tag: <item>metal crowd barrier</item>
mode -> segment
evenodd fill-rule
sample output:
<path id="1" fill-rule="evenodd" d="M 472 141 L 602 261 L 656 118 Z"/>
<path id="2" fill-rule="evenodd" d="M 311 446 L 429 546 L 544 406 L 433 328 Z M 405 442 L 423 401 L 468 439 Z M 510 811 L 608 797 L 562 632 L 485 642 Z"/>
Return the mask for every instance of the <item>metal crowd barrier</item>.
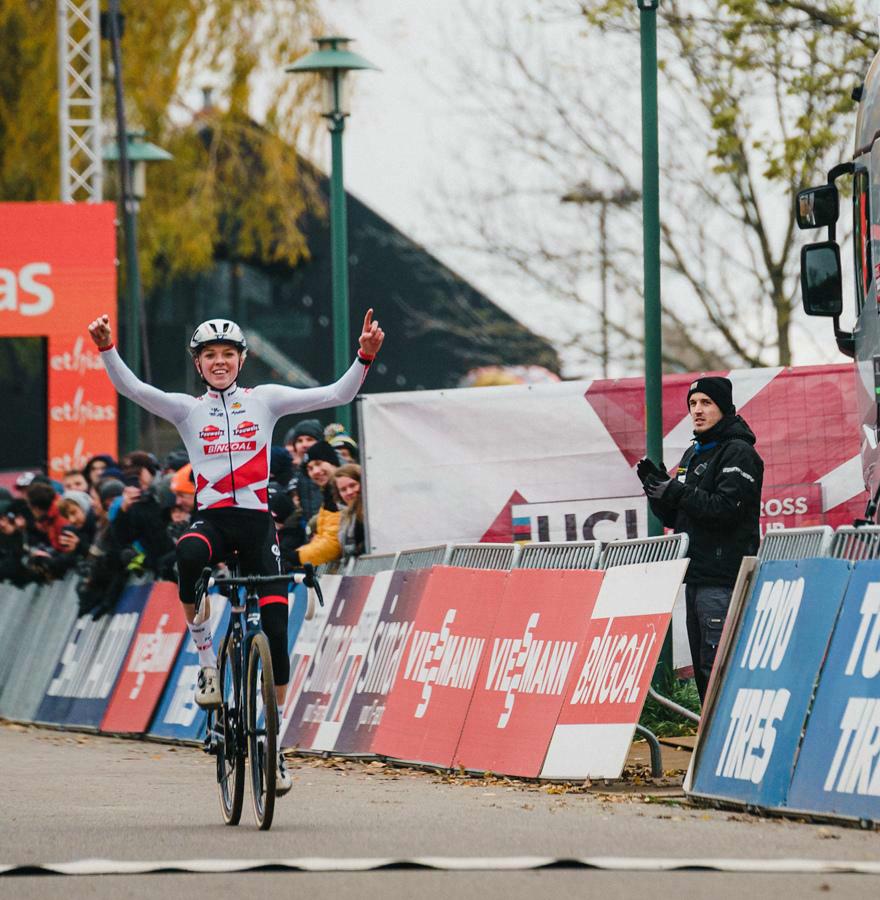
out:
<path id="1" fill-rule="evenodd" d="M 477 543 L 473 544 L 457 544 L 453 546 L 448 564 L 452 566 L 481 569 L 508 570 L 515 566 L 520 553 L 521 548 L 519 544 L 487 543 Z"/>
<path id="2" fill-rule="evenodd" d="M 880 555 L 880 526 L 841 526 L 837 528 L 832 541 L 829 555 L 833 558 L 854 561 L 878 559 Z"/>
<path id="3" fill-rule="evenodd" d="M 410 571 L 425 568 L 429 568 L 435 565 L 447 564 L 452 554 L 452 546 L 445 544 L 431 546 L 401 551 L 398 554 L 394 569 L 400 571 Z"/>
<path id="4" fill-rule="evenodd" d="M 540 542 L 524 544 L 514 567 L 520 569 L 597 569 L 601 553 L 601 541 L 595 540 L 579 542 Z"/>
<path id="5" fill-rule="evenodd" d="M 386 553 L 382 554 L 376 554 L 364 555 L 353 559 L 344 573 L 350 575 L 364 575 L 375 574 L 382 571 L 393 570 L 396 566 L 399 553 Z"/>
<path id="6" fill-rule="evenodd" d="M 757 554 L 759 562 L 793 560 L 828 556 L 834 534 L 832 526 L 817 526 L 772 530 L 768 530 L 764 535 Z"/>
<path id="7" fill-rule="evenodd" d="M 671 534 L 662 536 L 613 541 L 605 545 L 598 566 L 601 570 L 617 566 L 671 560 L 686 557 L 688 548 L 688 536 L 684 534 Z"/>

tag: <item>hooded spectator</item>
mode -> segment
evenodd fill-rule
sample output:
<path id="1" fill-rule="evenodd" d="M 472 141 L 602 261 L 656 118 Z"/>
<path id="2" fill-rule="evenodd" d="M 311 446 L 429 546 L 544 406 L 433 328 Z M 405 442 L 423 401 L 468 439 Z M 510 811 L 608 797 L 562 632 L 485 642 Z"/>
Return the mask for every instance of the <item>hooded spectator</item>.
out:
<path id="1" fill-rule="evenodd" d="M 0 499 L 0 581 L 7 581 L 19 587 L 35 579 L 33 573 L 22 564 L 25 552 L 24 518 L 17 514 L 22 510 L 16 508 L 16 504 L 21 505 L 23 501 L 6 498 Z"/>
<path id="2" fill-rule="evenodd" d="M 295 466 L 300 466 L 303 461 L 303 457 L 307 449 L 315 443 L 324 439 L 323 428 L 318 419 L 307 419 L 299 422 L 287 432 L 283 441 L 291 456 Z"/>
<path id="3" fill-rule="evenodd" d="M 300 547 L 293 555 L 296 564 L 311 563 L 316 566 L 340 558 L 342 552 L 338 534 L 340 517 L 333 481 L 333 476 L 339 465 L 339 459 L 334 449 L 325 441 L 319 441 L 309 448 L 304 458 L 308 476 L 322 491 L 322 504 L 318 512 L 316 526 L 309 542 Z"/>
<path id="4" fill-rule="evenodd" d="M 93 486 L 97 486 L 105 475 L 105 471 L 109 468 L 117 468 L 116 462 L 111 455 L 104 454 L 93 456 L 88 462 L 83 469 L 83 473 L 88 483 Z"/>

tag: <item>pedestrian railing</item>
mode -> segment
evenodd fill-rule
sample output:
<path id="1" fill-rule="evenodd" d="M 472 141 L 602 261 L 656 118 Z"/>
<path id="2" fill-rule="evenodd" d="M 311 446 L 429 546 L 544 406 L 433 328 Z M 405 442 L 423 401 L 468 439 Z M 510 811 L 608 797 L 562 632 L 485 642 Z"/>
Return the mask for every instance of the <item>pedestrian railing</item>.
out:
<path id="1" fill-rule="evenodd" d="M 473 544 L 459 544 L 453 545 L 448 564 L 452 566 L 481 569 L 508 570 L 515 566 L 520 552 L 520 545 L 516 544 L 486 543 L 477 543 Z"/>
<path id="2" fill-rule="evenodd" d="M 841 526 L 837 528 L 832 541 L 829 555 L 833 558 L 854 561 L 880 559 L 880 526 Z"/>
<path id="3" fill-rule="evenodd" d="M 386 553 L 378 554 L 364 555 L 353 559 L 345 573 L 348 575 L 367 575 L 394 569 L 398 557 L 398 553 Z"/>
<path id="4" fill-rule="evenodd" d="M 770 530 L 766 532 L 761 542 L 757 555 L 760 562 L 794 560 L 819 557 L 827 557 L 831 548 L 834 532 L 830 525 Z"/>
<path id="5" fill-rule="evenodd" d="M 429 568 L 434 565 L 447 564 L 452 554 L 452 546 L 445 544 L 436 545 L 402 551 L 398 553 L 395 570 L 402 571 L 410 571 L 423 568 Z"/>
<path id="6" fill-rule="evenodd" d="M 514 567 L 520 569 L 597 569 L 601 553 L 601 542 L 595 540 L 580 542 L 538 542 L 523 545 Z"/>
<path id="7" fill-rule="evenodd" d="M 604 569 L 624 565 L 649 563 L 684 558 L 687 554 L 689 537 L 685 534 L 671 534 L 654 537 L 630 539 L 609 542 L 604 546 L 598 567 Z"/>

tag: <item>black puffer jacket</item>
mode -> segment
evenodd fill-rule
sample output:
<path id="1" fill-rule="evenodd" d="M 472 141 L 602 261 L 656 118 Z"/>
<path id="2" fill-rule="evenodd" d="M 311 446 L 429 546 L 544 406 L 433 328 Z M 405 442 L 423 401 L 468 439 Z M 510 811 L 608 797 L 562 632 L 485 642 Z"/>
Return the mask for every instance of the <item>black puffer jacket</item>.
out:
<path id="1" fill-rule="evenodd" d="M 754 447 L 756 436 L 739 415 L 726 416 L 684 453 L 675 477 L 659 501 L 651 501 L 651 507 L 664 524 L 676 532 L 688 534 L 690 562 L 685 580 L 689 584 L 733 586 L 743 556 L 755 554 L 760 540 L 759 521 L 764 464 Z"/>

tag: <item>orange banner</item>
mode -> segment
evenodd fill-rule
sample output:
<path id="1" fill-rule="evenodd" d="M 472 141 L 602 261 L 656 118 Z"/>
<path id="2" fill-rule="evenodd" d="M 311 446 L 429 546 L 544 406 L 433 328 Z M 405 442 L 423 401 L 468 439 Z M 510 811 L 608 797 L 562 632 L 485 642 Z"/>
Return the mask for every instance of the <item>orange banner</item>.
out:
<path id="1" fill-rule="evenodd" d="M 0 337 L 48 337 L 48 464 L 50 473 L 57 478 L 69 468 L 81 468 L 92 454 L 117 452 L 117 399 L 85 327 L 95 316 L 107 312 L 116 320 L 116 276 L 115 211 L 114 204 L 0 203 Z"/>

